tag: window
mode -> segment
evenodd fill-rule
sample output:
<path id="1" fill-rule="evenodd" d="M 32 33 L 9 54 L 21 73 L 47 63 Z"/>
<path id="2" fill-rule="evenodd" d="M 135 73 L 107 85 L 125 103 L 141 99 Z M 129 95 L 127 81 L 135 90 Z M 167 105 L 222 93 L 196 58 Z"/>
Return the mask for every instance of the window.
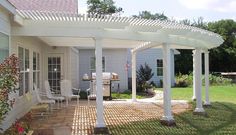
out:
<path id="1" fill-rule="evenodd" d="M 161 59 L 157 59 L 157 76 L 163 76 L 163 60 Z"/>
<path id="2" fill-rule="evenodd" d="M 0 32 L 0 63 L 3 62 L 4 59 L 9 56 L 9 36 L 4 34 Z"/>
<path id="3" fill-rule="evenodd" d="M 90 71 L 91 73 L 96 72 L 96 58 L 95 57 L 91 57 L 90 60 Z M 102 57 L 102 69 L 104 73 L 105 71 L 105 57 Z"/>
<path id="4" fill-rule="evenodd" d="M 29 50 L 27 49 L 21 48 L 23 47 L 18 47 L 18 56 L 20 60 L 20 74 L 19 89 L 19 95 L 21 96 L 29 91 Z"/>
<path id="5" fill-rule="evenodd" d="M 40 57 L 39 53 L 33 52 L 33 85 L 34 83 L 37 87 L 38 89 L 40 86 L 40 65 L 39 67 L 40 60 L 39 55 Z"/>

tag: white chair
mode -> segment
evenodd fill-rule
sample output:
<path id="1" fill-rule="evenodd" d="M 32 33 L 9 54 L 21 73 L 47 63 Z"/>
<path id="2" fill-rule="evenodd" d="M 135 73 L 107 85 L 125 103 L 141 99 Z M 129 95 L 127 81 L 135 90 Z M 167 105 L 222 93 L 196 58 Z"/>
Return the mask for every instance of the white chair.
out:
<path id="1" fill-rule="evenodd" d="M 68 100 L 71 100 L 71 98 L 77 98 L 77 105 L 79 105 L 79 101 L 80 95 L 79 97 L 80 89 L 72 88 L 72 86 L 71 81 L 67 80 L 62 80 L 61 83 L 61 92 L 62 96 L 65 96 L 66 98 L 66 104 L 68 107 Z M 78 95 L 74 95 L 72 91 L 73 90 L 78 91 Z"/>
<path id="2" fill-rule="evenodd" d="M 38 91 L 38 89 L 36 85 L 34 83 L 33 87 L 34 85 L 34 89 L 38 103 L 43 104 L 49 104 L 49 109 L 51 112 L 52 108 L 52 104 L 55 104 L 55 100 L 47 99 L 41 99 L 41 96 L 45 96 L 47 95 L 43 93 Z"/>
<path id="3" fill-rule="evenodd" d="M 61 96 L 56 96 L 52 95 L 51 89 L 52 90 L 50 87 L 49 82 L 46 80 L 44 84 L 45 84 L 46 94 L 47 98 L 54 100 L 58 102 L 58 107 L 59 109 L 59 104 L 61 104 L 64 99 L 65 101 L 65 98 Z"/>

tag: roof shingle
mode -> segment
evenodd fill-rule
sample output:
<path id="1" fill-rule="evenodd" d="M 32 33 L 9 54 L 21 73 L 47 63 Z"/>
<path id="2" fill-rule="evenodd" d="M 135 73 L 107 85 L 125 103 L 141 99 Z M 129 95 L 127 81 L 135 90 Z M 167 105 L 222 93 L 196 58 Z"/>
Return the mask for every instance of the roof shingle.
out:
<path id="1" fill-rule="evenodd" d="M 78 0 L 7 0 L 11 3 L 19 10 L 30 10 L 37 11 L 54 12 L 73 13 L 77 13 L 78 9 Z"/>

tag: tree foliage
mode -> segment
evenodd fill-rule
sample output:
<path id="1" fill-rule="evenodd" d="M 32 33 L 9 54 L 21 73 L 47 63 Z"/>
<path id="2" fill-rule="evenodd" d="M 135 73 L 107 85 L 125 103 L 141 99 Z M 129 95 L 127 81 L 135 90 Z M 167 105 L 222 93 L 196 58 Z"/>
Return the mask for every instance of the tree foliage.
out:
<path id="1" fill-rule="evenodd" d="M 202 20 L 204 19 L 200 17 L 197 21 L 191 22 L 191 21 L 187 19 L 180 21 L 180 23 L 197 27 L 211 31 L 217 33 L 223 37 L 224 41 L 224 43 L 220 46 L 216 48 L 211 49 L 210 52 L 210 72 L 235 72 L 236 70 L 236 22 L 232 20 L 222 20 L 214 22 L 211 22 L 207 23 Z M 181 54 L 176 56 L 175 59 L 175 69 L 176 73 L 188 74 L 188 73 L 192 72 L 192 50 L 178 50 L 182 53 Z"/>
<path id="2" fill-rule="evenodd" d="M 158 13 L 152 14 L 151 12 L 147 11 L 143 11 L 138 13 L 140 14 L 138 15 L 133 15 L 133 17 L 136 17 L 145 19 L 149 19 L 156 20 L 156 19 L 163 20 L 168 20 L 168 17 L 163 14 L 165 13 L 160 13 L 162 14 Z"/>
<path id="3" fill-rule="evenodd" d="M 88 13 L 95 14 L 110 15 L 116 13 L 120 13 L 124 10 L 120 7 L 115 6 L 115 2 L 112 0 L 89 0 L 87 1 L 88 7 Z"/>
<path id="4" fill-rule="evenodd" d="M 224 41 L 224 43 L 220 46 L 216 48 L 210 50 L 210 71 L 219 72 L 235 72 L 236 70 L 236 22 L 232 20 L 220 20 L 220 21 L 208 23 L 208 30 L 212 31 L 219 34 L 223 37 Z"/>
<path id="5" fill-rule="evenodd" d="M 137 77 L 138 91 L 144 91 L 148 86 L 147 80 L 148 81 L 153 77 L 154 73 L 153 74 L 152 70 L 146 62 L 143 67 L 143 65 L 140 65 L 139 69 L 137 71 Z"/>

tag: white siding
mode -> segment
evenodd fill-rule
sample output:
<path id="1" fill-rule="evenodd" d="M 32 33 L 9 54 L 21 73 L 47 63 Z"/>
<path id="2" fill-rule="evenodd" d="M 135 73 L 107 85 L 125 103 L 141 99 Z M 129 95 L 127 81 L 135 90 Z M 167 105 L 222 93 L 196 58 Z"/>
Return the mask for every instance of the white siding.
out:
<path id="1" fill-rule="evenodd" d="M 38 38 L 26 37 L 12 37 L 11 40 L 11 45 L 12 53 L 18 55 L 18 46 L 20 46 L 29 49 L 30 53 L 30 78 L 29 76 L 30 82 L 30 91 L 34 90 L 33 89 L 32 80 L 33 82 L 33 72 L 32 74 L 33 68 L 33 64 L 32 66 L 33 58 L 33 51 L 40 53 L 40 67 L 41 71 L 40 82 L 42 83 L 43 63 L 42 64 L 43 52 L 42 47 L 43 49 L 46 45 L 42 42 L 37 39 Z M 16 119 L 18 119 L 23 116 L 30 110 L 31 106 L 35 104 L 36 102 L 36 98 L 34 94 L 33 95 L 31 100 L 27 99 L 27 98 L 25 95 L 17 98 L 16 102 L 14 105 L 13 109 L 10 111 L 5 120 L 3 123 L 2 128 L 5 129 L 9 127 Z M 41 85 L 40 90 L 42 90 L 42 84 Z"/>
<path id="2" fill-rule="evenodd" d="M 152 73 L 153 71 L 154 75 L 151 80 L 152 81 L 157 84 L 159 85 L 160 84 L 160 80 L 164 79 L 163 78 L 162 76 L 157 76 L 157 72 L 156 67 L 157 65 L 156 60 L 159 59 L 163 59 L 162 49 L 157 49 L 151 48 L 153 49 L 149 49 L 137 52 L 136 62 L 137 66 L 136 65 L 137 70 L 139 69 L 140 65 L 144 65 L 146 62 L 152 69 Z M 173 86 L 175 81 L 174 80 L 174 52 L 175 51 L 171 50 L 171 78 L 172 86 Z M 131 57 L 130 50 L 128 50 L 128 53 L 129 63 L 131 63 Z M 129 76 L 131 79 L 131 68 L 129 68 Z"/>
<path id="3" fill-rule="evenodd" d="M 75 49 L 72 49 L 71 47 L 70 52 L 70 62 L 71 68 L 70 73 L 72 85 L 73 87 L 78 88 L 79 86 L 79 51 Z"/>
<path id="4" fill-rule="evenodd" d="M 120 90 L 127 90 L 128 88 L 128 81 L 127 72 L 125 69 L 125 65 L 127 61 L 127 49 L 103 49 L 103 55 L 105 58 L 105 72 L 114 72 L 118 74 L 119 75 L 120 83 Z M 82 49 L 80 50 L 79 51 L 79 70 L 80 86 L 81 90 L 87 90 L 85 89 L 89 88 L 89 82 L 82 81 L 82 78 L 85 73 L 89 75 L 90 75 L 90 57 L 94 57 L 95 55 L 95 51 L 91 49 Z M 117 85 L 116 83 L 113 90 L 117 90 Z"/>

